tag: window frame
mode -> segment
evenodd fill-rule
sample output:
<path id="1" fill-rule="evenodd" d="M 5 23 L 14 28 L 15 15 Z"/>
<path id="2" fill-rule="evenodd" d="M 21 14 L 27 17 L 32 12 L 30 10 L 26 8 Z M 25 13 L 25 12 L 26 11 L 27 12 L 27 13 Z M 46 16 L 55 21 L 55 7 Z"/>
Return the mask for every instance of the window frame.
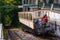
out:
<path id="1" fill-rule="evenodd" d="M 31 13 L 27 14 L 29 15 L 28 18 L 30 20 L 32 20 L 32 14 Z"/>

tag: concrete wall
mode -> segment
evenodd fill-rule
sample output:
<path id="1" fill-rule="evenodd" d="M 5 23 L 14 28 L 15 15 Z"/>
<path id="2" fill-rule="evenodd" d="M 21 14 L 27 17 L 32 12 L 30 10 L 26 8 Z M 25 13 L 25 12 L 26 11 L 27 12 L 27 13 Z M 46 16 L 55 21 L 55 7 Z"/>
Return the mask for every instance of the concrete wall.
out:
<path id="1" fill-rule="evenodd" d="M 54 3 L 60 4 L 60 0 L 54 0 Z"/>
<path id="2" fill-rule="evenodd" d="M 47 4 L 49 1 L 50 0 L 46 0 Z"/>
<path id="3" fill-rule="evenodd" d="M 38 5 L 38 0 L 34 1 L 36 2 L 36 5 Z"/>
<path id="4" fill-rule="evenodd" d="M 56 21 L 59 26 L 60 24 L 60 14 L 56 12 L 51 12 L 49 13 L 50 17 L 51 22 L 52 21 Z"/>
<path id="5" fill-rule="evenodd" d="M 60 4 L 60 0 L 58 0 L 58 4 Z"/>
<path id="6" fill-rule="evenodd" d="M 58 3 L 58 0 L 54 0 L 54 3 Z"/>

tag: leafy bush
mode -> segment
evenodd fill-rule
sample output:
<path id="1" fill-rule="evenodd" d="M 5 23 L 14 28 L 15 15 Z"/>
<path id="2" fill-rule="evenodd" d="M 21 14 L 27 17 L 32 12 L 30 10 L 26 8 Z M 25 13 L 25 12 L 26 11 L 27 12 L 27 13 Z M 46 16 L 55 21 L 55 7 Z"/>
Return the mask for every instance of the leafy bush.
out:
<path id="1" fill-rule="evenodd" d="M 4 18 L 4 25 L 7 26 L 11 26 L 12 21 L 10 17 L 8 16 L 10 15 L 5 15 Z"/>
<path id="2" fill-rule="evenodd" d="M 43 2 L 39 2 L 39 6 L 42 7 L 43 6 Z"/>
<path id="3" fill-rule="evenodd" d="M 8 33 L 6 29 L 3 27 L 3 33 L 4 39 L 7 38 Z"/>

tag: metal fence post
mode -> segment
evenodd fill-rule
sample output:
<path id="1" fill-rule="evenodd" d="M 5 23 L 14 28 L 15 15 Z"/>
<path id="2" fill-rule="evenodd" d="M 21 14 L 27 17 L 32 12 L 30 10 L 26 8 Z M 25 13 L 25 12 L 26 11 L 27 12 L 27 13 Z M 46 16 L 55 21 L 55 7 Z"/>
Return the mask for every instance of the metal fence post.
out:
<path id="1" fill-rule="evenodd" d="M 57 30 L 57 25 L 55 20 L 55 30 Z"/>

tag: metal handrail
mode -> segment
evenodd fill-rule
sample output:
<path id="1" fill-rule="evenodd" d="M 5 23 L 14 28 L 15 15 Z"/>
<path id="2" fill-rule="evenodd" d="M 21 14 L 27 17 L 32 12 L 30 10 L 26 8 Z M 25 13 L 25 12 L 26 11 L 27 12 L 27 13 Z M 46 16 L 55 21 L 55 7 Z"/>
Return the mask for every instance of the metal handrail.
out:
<path id="1" fill-rule="evenodd" d="M 59 25 L 55 23 L 50 22 L 50 24 L 58 26 L 60 26 L 60 25 Z"/>

